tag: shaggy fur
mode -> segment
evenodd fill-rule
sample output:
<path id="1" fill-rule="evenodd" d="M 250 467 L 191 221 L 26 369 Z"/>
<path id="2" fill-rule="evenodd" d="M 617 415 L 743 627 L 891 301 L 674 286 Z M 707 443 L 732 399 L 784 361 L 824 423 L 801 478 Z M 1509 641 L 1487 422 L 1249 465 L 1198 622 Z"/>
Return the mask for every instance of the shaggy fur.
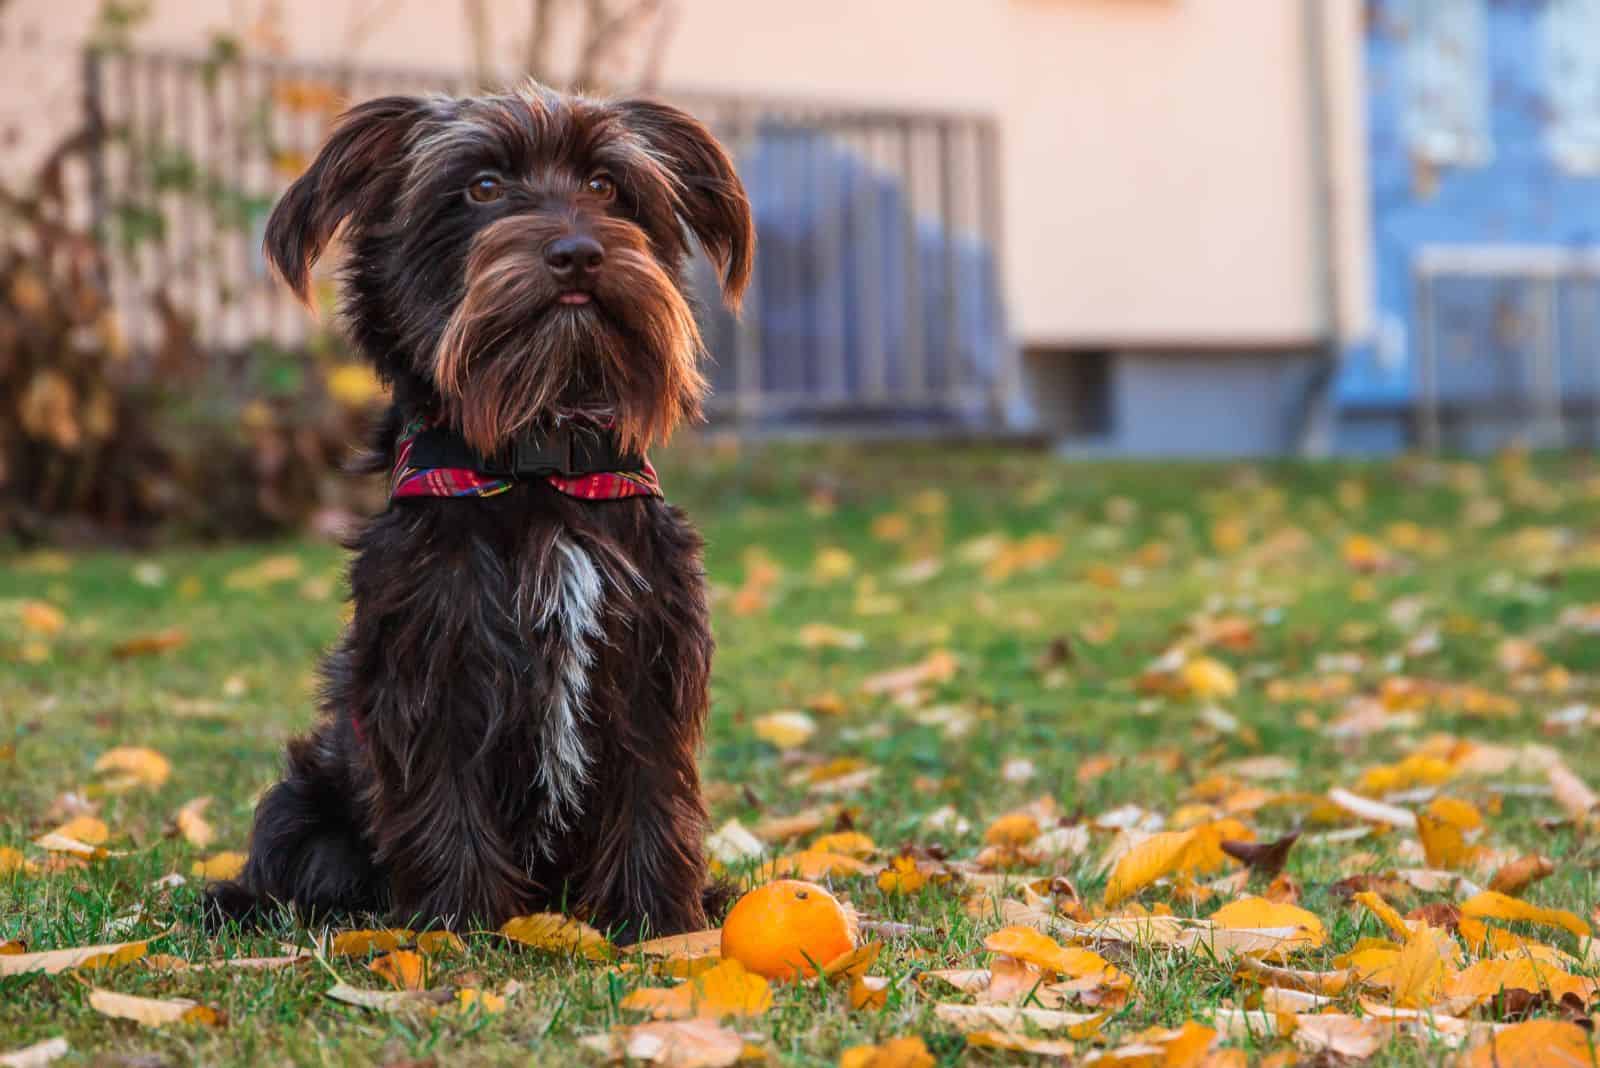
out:
<path id="1" fill-rule="evenodd" d="M 493 498 L 400 500 L 370 522 L 352 545 L 353 623 L 325 664 L 321 722 L 289 746 L 286 776 L 261 799 L 243 877 L 208 889 L 211 917 L 249 920 L 271 903 L 291 903 L 306 917 L 379 910 L 408 925 L 497 925 L 513 915 L 566 906 L 625 937 L 705 926 L 704 813 L 697 768 L 712 650 L 698 536 L 677 509 L 655 498 L 580 502 L 535 479 Z M 754 238 L 747 197 L 724 150 L 697 120 L 660 102 L 575 99 L 532 85 L 514 94 L 464 99 L 393 97 L 362 104 L 344 115 L 310 169 L 287 190 L 267 225 L 266 252 L 292 289 L 305 298 L 311 267 L 340 228 L 349 250 L 341 280 L 352 338 L 394 390 L 367 469 L 391 467 L 398 430 L 416 413 L 435 413 L 485 456 L 498 453 L 519 436 L 573 421 L 604 423 L 628 450 L 643 450 L 700 413 L 702 344 L 683 283 L 691 236 L 721 269 L 726 299 L 735 307 L 750 275 Z M 565 249 L 587 250 L 575 268 Z"/>

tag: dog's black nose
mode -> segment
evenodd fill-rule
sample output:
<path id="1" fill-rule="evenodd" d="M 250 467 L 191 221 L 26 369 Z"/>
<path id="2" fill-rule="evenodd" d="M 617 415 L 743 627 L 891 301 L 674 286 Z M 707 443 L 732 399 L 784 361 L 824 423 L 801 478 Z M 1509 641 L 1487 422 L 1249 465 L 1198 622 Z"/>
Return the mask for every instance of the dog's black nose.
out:
<path id="1" fill-rule="evenodd" d="M 544 250 L 544 258 L 552 274 L 559 280 L 568 281 L 595 274 L 604 261 L 604 247 L 594 238 L 587 235 L 569 235 L 552 241 Z"/>

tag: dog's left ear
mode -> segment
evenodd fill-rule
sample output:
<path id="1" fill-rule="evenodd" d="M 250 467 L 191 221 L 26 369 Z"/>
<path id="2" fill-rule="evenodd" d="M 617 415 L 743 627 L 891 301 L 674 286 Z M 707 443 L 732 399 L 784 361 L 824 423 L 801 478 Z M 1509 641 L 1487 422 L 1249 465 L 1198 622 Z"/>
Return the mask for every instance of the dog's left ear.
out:
<path id="1" fill-rule="evenodd" d="M 647 142 L 653 154 L 665 162 L 680 186 L 680 215 L 720 271 L 725 302 L 736 310 L 750 279 L 756 238 L 748 195 L 728 154 L 706 126 L 680 109 L 651 100 L 623 100 L 616 105 L 626 125 Z"/>
<path id="2" fill-rule="evenodd" d="M 340 225 L 347 219 L 362 221 L 376 214 L 391 198 L 407 135 L 426 113 L 430 102 L 418 97 L 392 96 L 369 101 L 344 112 L 308 170 L 289 186 L 270 215 L 265 230 L 264 253 L 299 299 L 307 301 L 311 269 Z"/>

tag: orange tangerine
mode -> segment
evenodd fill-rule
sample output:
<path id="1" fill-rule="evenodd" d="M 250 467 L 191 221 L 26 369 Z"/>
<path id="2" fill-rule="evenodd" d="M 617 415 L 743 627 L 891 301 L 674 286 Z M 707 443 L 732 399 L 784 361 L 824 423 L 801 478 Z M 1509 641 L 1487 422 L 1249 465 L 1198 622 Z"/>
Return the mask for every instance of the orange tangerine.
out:
<path id="1" fill-rule="evenodd" d="M 853 924 L 845 908 L 824 887 L 800 880 L 778 880 L 759 887 L 744 895 L 729 913 L 722 928 L 721 949 L 723 958 L 737 960 L 748 970 L 771 979 L 789 979 L 814 975 L 817 970 L 854 948 Z"/>

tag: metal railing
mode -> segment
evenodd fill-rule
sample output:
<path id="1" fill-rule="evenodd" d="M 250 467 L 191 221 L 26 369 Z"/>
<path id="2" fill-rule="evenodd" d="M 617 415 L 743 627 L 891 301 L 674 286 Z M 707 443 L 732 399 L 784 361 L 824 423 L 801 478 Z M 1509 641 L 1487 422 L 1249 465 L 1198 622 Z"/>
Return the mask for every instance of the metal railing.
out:
<path id="1" fill-rule="evenodd" d="M 1595 444 L 1600 435 L 1600 251 L 1536 246 L 1437 246 L 1420 249 L 1413 266 L 1419 402 L 1419 442 L 1428 449 L 1481 450 L 1515 440 L 1542 447 Z"/>
<path id="2" fill-rule="evenodd" d="M 1015 408 L 1018 373 L 1002 305 L 999 148 L 996 123 L 987 116 L 890 110 L 671 92 L 662 94 L 702 116 L 730 146 L 752 195 L 760 244 L 756 276 L 742 321 L 708 310 L 704 324 L 713 355 L 713 416 L 756 428 L 836 424 L 871 429 L 996 429 Z M 160 346 L 164 316 L 185 315 L 197 340 L 238 370 L 267 352 L 294 352 L 319 343 L 325 332 L 269 275 L 259 252 L 262 223 L 276 195 L 310 161 L 333 114 L 353 101 L 392 92 L 465 91 L 465 76 L 443 72 L 149 52 L 86 55 L 86 106 L 91 127 L 101 132 L 90 181 L 95 219 L 113 245 L 113 280 L 130 337 L 143 352 Z M 166 305 L 142 300 L 153 291 L 169 295 Z"/>

